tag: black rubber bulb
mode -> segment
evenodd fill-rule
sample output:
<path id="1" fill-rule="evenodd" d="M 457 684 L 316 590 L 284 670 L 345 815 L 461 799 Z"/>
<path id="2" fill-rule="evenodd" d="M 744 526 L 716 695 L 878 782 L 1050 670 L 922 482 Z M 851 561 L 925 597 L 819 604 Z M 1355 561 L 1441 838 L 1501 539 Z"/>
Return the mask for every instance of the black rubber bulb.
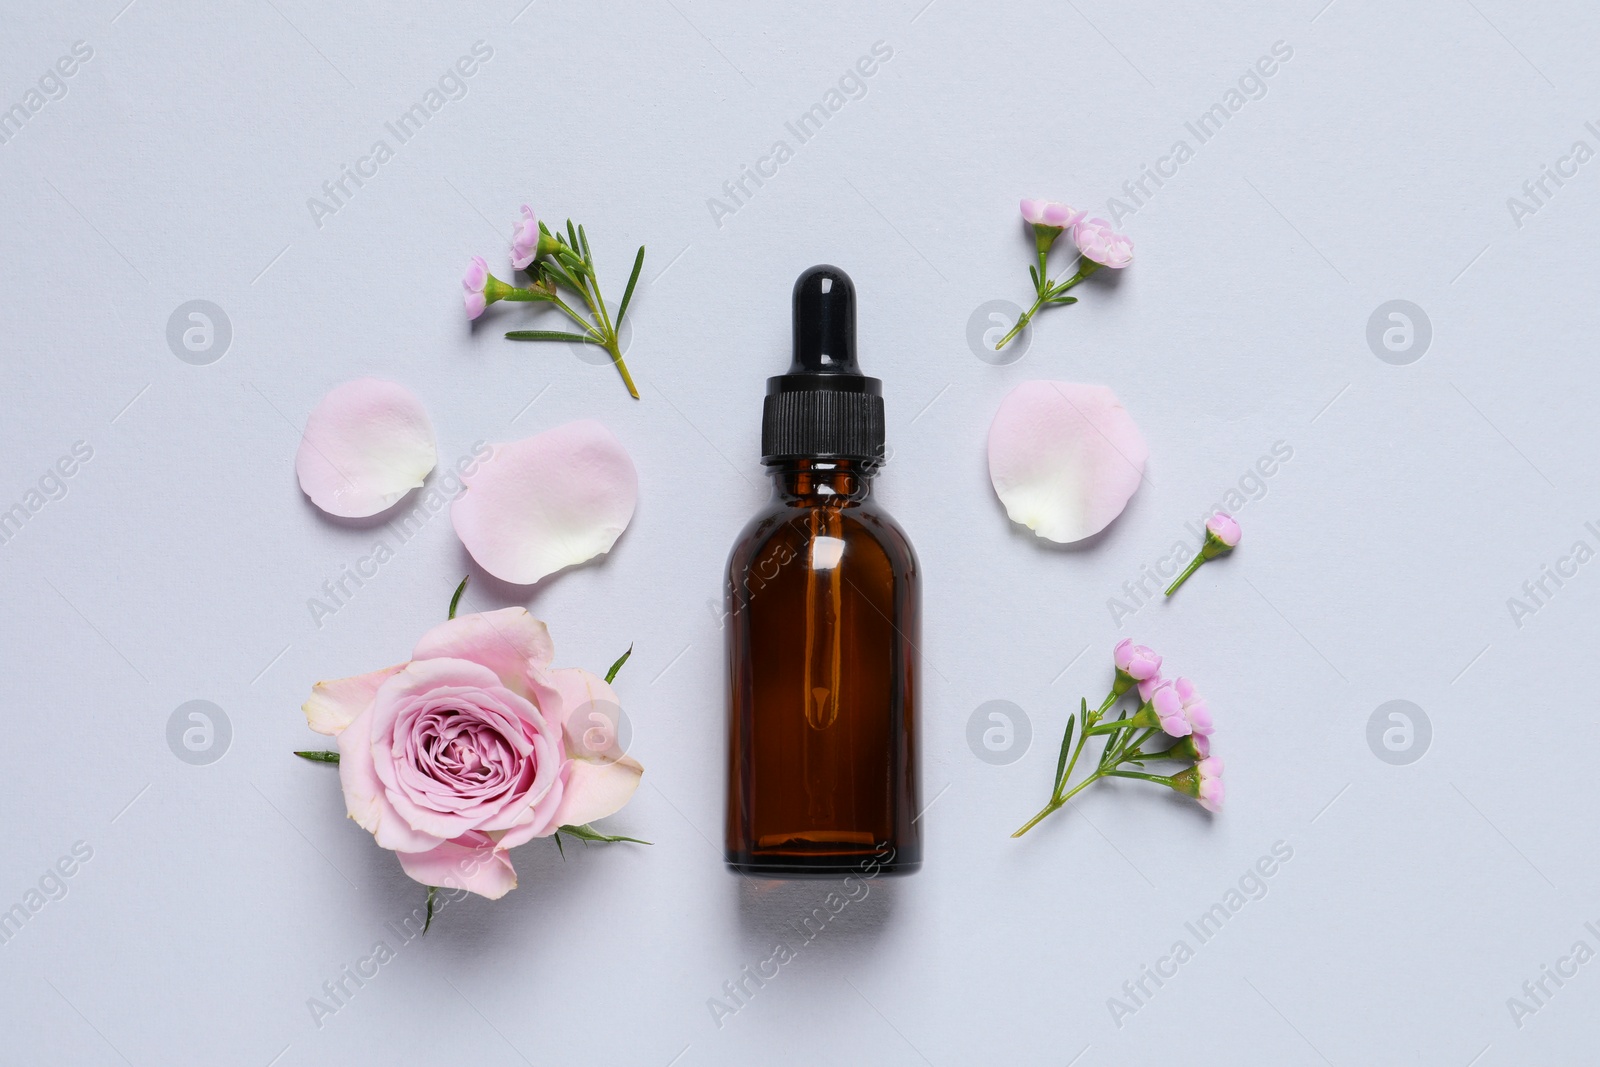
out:
<path id="1" fill-rule="evenodd" d="M 788 375 L 860 375 L 856 353 L 856 299 L 855 288 L 849 276 L 839 268 L 825 264 L 810 268 L 799 276 L 793 288 L 793 355 Z"/>

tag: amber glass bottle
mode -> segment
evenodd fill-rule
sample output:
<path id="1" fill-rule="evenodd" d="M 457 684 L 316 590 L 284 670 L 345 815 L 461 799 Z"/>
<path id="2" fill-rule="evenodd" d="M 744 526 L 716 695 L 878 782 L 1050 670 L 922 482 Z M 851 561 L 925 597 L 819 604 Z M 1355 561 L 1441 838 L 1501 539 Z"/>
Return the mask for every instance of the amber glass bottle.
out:
<path id="1" fill-rule="evenodd" d="M 726 860 L 737 871 L 770 876 L 843 874 L 847 872 L 908 873 L 920 867 L 917 683 L 919 580 L 916 557 L 906 534 L 871 497 L 871 483 L 883 460 L 884 428 L 881 382 L 861 375 L 855 356 L 855 292 L 849 277 L 835 267 L 818 266 L 802 274 L 794 288 L 794 359 L 786 374 L 769 379 L 763 422 L 763 456 L 775 488 L 770 504 L 748 524 L 731 552 L 728 575 L 730 703 Z"/>

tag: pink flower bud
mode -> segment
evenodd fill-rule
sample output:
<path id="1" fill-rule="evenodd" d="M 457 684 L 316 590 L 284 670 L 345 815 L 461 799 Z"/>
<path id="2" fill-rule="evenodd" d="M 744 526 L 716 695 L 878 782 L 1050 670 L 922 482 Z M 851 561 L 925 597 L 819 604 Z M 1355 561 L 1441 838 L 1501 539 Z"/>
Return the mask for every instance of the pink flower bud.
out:
<path id="1" fill-rule="evenodd" d="M 1207 756 L 1187 769 L 1171 776 L 1167 781 L 1174 790 L 1197 800 L 1208 811 L 1217 812 L 1221 810 L 1225 796 L 1225 788 L 1223 780 L 1223 762 L 1220 758 Z"/>
<path id="2" fill-rule="evenodd" d="M 1142 703 L 1150 700 L 1153 693 L 1157 688 L 1166 683 L 1159 673 L 1138 681 L 1137 686 L 1139 697 Z"/>
<path id="3" fill-rule="evenodd" d="M 1027 222 L 1036 226 L 1047 226 L 1062 229 L 1072 226 L 1085 216 L 1086 212 L 1075 210 L 1069 206 L 1056 202 L 1040 199 L 1021 199 L 1020 204 L 1021 214 Z"/>
<path id="4" fill-rule="evenodd" d="M 537 217 L 530 205 L 524 203 L 521 207 L 522 217 L 514 224 L 512 235 L 512 265 L 518 269 L 526 269 L 537 256 L 540 242 L 540 230 Z"/>
<path id="5" fill-rule="evenodd" d="M 1223 771 L 1223 761 L 1217 757 L 1208 757 L 1195 765 L 1194 769 L 1198 774 L 1197 798 L 1202 806 L 1208 811 L 1217 812 L 1221 810 L 1225 797 L 1225 785 L 1222 779 Z"/>
<path id="6" fill-rule="evenodd" d="M 476 256 L 471 260 L 462 280 L 464 292 L 464 304 L 469 319 L 475 319 L 483 314 L 487 305 L 485 289 L 490 277 L 486 262 L 482 257 Z"/>
<path id="7" fill-rule="evenodd" d="M 1191 725 L 1185 715 L 1182 700 L 1171 683 L 1164 683 L 1156 688 L 1148 702 L 1159 721 L 1160 727 L 1168 736 L 1181 737 L 1189 735 L 1192 731 Z"/>
<path id="8" fill-rule="evenodd" d="M 1124 639 L 1114 647 L 1114 663 L 1118 672 L 1125 675 L 1133 681 L 1143 681 L 1157 676 L 1161 665 L 1161 657 L 1148 647 L 1134 645 L 1131 639 Z"/>
<path id="9" fill-rule="evenodd" d="M 1186 678 L 1179 678 L 1173 684 L 1174 690 L 1181 703 L 1183 717 L 1193 734 L 1207 736 L 1214 732 L 1212 716 L 1204 699 L 1199 696 L 1192 682 Z"/>
<path id="10" fill-rule="evenodd" d="M 1115 268 L 1127 267 L 1132 261 L 1132 240 L 1114 231 L 1106 220 L 1093 218 L 1079 220 L 1073 226 L 1073 239 L 1084 257 L 1103 266 Z"/>
<path id="11" fill-rule="evenodd" d="M 1229 514 L 1218 512 L 1207 521 L 1206 526 L 1209 535 L 1213 537 L 1228 549 L 1236 548 L 1241 536 L 1241 531 L 1237 522 Z"/>

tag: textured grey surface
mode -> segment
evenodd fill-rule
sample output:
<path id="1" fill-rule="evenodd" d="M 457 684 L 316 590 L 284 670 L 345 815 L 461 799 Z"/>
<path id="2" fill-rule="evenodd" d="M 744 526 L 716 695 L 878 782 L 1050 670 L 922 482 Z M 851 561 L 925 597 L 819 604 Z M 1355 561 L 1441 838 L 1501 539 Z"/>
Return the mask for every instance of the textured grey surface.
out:
<path id="1" fill-rule="evenodd" d="M 1592 1036 L 1600 963 L 1562 963 L 1578 941 L 1600 950 L 1591 662 L 1600 564 L 1561 559 L 1600 547 L 1593 359 L 1597 162 L 1562 164 L 1578 139 L 1596 149 L 1595 12 L 1577 3 L 1104 4 L 830 3 L 755 14 L 737 3 L 322 5 L 301 1 L 10 3 L 0 41 L 0 105 L 40 103 L 0 149 L 6 225 L 1 504 L 40 505 L 0 549 L 4 809 L 0 906 L 41 904 L 0 948 L 6 1059 L 36 1063 L 1040 1063 L 1501 1064 L 1578 1062 Z M 288 755 L 312 740 L 297 709 L 312 682 L 394 663 L 437 618 L 469 561 L 441 515 L 318 627 L 306 602 L 392 531 L 327 521 L 297 491 L 291 463 L 304 415 L 329 387 L 365 373 L 406 382 L 430 407 L 444 460 L 580 416 L 604 419 L 638 461 L 642 503 L 610 558 L 525 590 L 477 582 L 469 608 L 525 604 L 551 624 L 559 663 L 601 669 L 634 642 L 619 688 L 647 774 L 636 801 L 610 824 L 654 846 L 520 850 L 521 887 L 503 902 L 451 905 L 423 942 L 395 936 L 421 894 L 343 813 L 333 773 Z M 879 491 L 916 542 L 925 571 L 925 871 L 848 906 L 719 1027 L 707 1004 L 824 900 L 826 885 L 747 886 L 721 868 L 722 644 L 715 611 L 726 548 L 766 491 L 756 460 L 762 379 L 784 361 L 790 281 L 815 261 L 839 263 L 859 285 L 863 365 L 885 380 L 893 458 Z M 1035 376 L 1105 383 L 1121 394 L 1152 445 L 1148 481 L 1107 535 L 1080 551 L 1054 550 L 1005 522 L 983 468 L 987 420 L 1012 384 Z M 1105 691 L 1109 646 L 1129 634 L 1157 647 L 1212 698 L 1232 794 L 1221 818 L 1143 788 L 1098 788 L 1019 843 L 1006 836 L 1042 802 L 1066 710 Z M 644 399 L 629 400 L 610 368 L 498 336 L 526 313 L 497 307 L 475 332 L 462 321 L 457 278 L 471 253 L 498 267 L 521 200 L 585 223 L 615 288 L 638 242 L 650 247 L 629 357 Z M 995 367 L 967 347 L 969 314 L 1028 289 L 1016 197 L 1043 194 L 1098 209 L 1182 139 L 1193 155 L 1126 220 L 1139 259 L 1122 277 L 1039 319 L 1022 360 Z M 1107 606 L 1236 486 L 1246 543 L 1166 603 Z M 168 320 L 190 300 L 213 301 L 232 327 L 223 358 L 198 366 L 168 348 Z M 1001 766 L 968 749 L 968 717 L 998 699 L 1031 718 L 1032 749 Z M 174 756 L 168 718 L 194 699 L 220 707 L 232 731 L 204 766 Z M 1420 760 L 1383 760 L 1368 721 L 1393 699 L 1422 708 L 1432 733 Z M 1393 299 L 1414 302 L 1432 324 L 1427 351 L 1376 356 L 1368 318 Z M 385 130 L 481 40 L 494 52 L 404 145 Z M 882 41 L 894 52 L 805 144 L 786 128 Z M 1188 128 L 1281 40 L 1293 55 L 1203 144 Z M 1280 843 L 1293 853 L 1204 943 L 1188 929 Z M 394 955 L 329 1018 L 307 1005 L 382 940 Z M 393 155 L 320 220 L 306 204 L 383 138 Z M 783 140 L 788 158 L 731 213 L 706 202 Z M 1136 1004 L 1124 991 L 1182 941 L 1191 956 Z M 1570 573 L 1518 619 L 1507 604 L 1550 565 Z M 59 84 L 46 76 L 79 40 L 93 53 Z M 1577 173 L 1526 196 L 1546 165 Z M 1293 457 L 1251 476 L 1280 441 Z"/>

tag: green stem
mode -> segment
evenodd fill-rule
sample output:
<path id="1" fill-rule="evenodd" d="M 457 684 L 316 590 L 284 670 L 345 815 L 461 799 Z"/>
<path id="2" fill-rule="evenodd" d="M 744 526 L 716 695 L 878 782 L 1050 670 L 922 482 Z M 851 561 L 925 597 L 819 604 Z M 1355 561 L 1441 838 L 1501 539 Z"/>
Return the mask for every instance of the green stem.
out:
<path id="1" fill-rule="evenodd" d="M 1193 560 L 1165 591 L 1165 596 L 1170 597 L 1206 560 L 1203 552 L 1196 556 Z"/>
<path id="2" fill-rule="evenodd" d="M 1100 265 L 1092 260 L 1082 259 L 1080 267 L 1076 273 L 1060 284 L 1047 290 L 1044 294 L 1045 299 L 1052 299 L 1064 293 L 1093 274 L 1099 269 Z"/>
<path id="3" fill-rule="evenodd" d="M 1172 782 L 1170 776 L 1159 776 L 1141 772 L 1131 771 L 1113 770 L 1104 772 L 1107 776 L 1111 776 L 1143 780 L 1166 786 L 1172 788 Z"/>
<path id="4" fill-rule="evenodd" d="M 582 295 L 591 312 L 595 316 L 598 326 L 585 325 L 609 354 L 631 396 L 639 400 L 640 395 L 621 354 L 617 333 L 609 317 L 597 279 L 594 275 L 591 264 L 586 257 L 585 261 L 587 269 L 580 276 L 579 281 L 583 284 Z"/>
<path id="5" fill-rule="evenodd" d="M 595 338 L 597 342 L 603 342 L 604 336 L 595 326 L 558 297 L 552 297 L 552 302 L 556 305 L 586 332 Z"/>
<path id="6" fill-rule="evenodd" d="M 1044 302 L 1047 289 L 1047 283 L 1041 283 L 1039 293 L 1033 305 L 1019 317 L 1018 321 L 996 345 L 994 350 L 999 351 L 1027 326 L 1033 316 L 1037 312 Z"/>
<path id="7" fill-rule="evenodd" d="M 606 350 L 611 354 L 612 359 L 620 374 L 631 396 L 635 399 L 639 399 L 640 395 L 633 381 L 621 354 L 617 339 L 613 333 L 609 340 L 605 345 Z"/>
<path id="8" fill-rule="evenodd" d="M 1088 736 L 1089 730 L 1080 730 L 1076 745 L 1066 767 L 1060 777 L 1053 790 L 1053 802 L 1058 802 L 1061 790 L 1070 779 L 1071 775 Z"/>
<path id="9" fill-rule="evenodd" d="M 1010 836 L 1018 839 L 1044 819 L 1065 805 L 1071 798 L 1094 782 L 1106 772 L 1096 771 L 1058 799 L 1053 800 L 1031 819 Z"/>

